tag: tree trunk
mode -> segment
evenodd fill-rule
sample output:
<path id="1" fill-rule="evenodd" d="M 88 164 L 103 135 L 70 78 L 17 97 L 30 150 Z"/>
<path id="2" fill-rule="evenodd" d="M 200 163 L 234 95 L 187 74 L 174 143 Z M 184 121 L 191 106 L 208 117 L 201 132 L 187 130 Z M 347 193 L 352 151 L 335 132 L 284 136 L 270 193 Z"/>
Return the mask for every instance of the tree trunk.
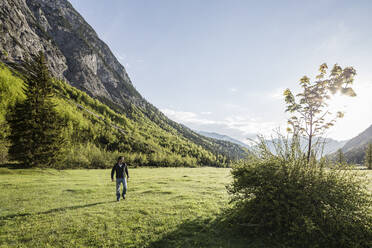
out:
<path id="1" fill-rule="evenodd" d="M 312 142 L 313 130 L 312 131 L 313 124 L 313 118 L 312 111 L 310 111 L 310 128 L 309 126 L 310 131 L 309 135 L 308 150 L 307 159 L 307 163 L 309 163 L 311 154 L 311 148 Z"/>
<path id="2" fill-rule="evenodd" d="M 310 135 L 309 138 L 308 148 L 307 159 L 308 164 L 310 160 L 311 151 L 312 139 L 312 135 Z"/>

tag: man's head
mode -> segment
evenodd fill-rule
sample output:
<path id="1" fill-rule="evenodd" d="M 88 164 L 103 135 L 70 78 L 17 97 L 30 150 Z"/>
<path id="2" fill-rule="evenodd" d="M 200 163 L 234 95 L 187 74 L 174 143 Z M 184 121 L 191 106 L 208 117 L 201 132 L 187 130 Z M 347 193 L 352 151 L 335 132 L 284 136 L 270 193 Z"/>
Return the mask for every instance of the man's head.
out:
<path id="1" fill-rule="evenodd" d="M 124 156 L 119 156 L 117 161 L 119 162 L 117 163 L 123 163 L 124 161 Z"/>

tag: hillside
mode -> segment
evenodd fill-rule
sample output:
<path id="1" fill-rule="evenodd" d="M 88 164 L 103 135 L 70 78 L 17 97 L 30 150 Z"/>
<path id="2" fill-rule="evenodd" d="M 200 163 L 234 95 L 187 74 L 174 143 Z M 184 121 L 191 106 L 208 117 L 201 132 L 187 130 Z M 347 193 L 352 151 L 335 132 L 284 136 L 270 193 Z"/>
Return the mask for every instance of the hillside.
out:
<path id="1" fill-rule="evenodd" d="M 55 77 L 87 93 L 85 98 L 91 101 L 102 103 L 117 115 L 125 116 L 127 123 L 137 128 L 138 132 L 143 139 L 154 142 L 154 146 L 166 146 L 163 140 L 168 140 L 168 136 L 175 140 L 179 139 L 208 153 L 213 157 L 221 157 L 217 160 L 227 161 L 247 156 L 247 150 L 233 143 L 205 137 L 194 132 L 188 128 L 169 119 L 154 106 L 143 98 L 133 85 L 125 69 L 118 61 L 105 43 L 101 40 L 90 26 L 67 0 L 6 0 L 0 2 L 0 43 L 1 61 L 14 68 L 18 69 L 22 68 L 22 62 L 41 51 L 45 53 L 52 73 Z M 142 146 L 143 152 L 133 140 L 132 145 L 127 147 L 138 152 L 149 153 L 154 151 L 146 146 Z M 167 148 L 170 154 L 177 153 L 177 148 Z M 191 152 L 190 156 L 199 157 Z M 184 150 L 183 155 L 187 154 Z"/>
<path id="2" fill-rule="evenodd" d="M 227 166 L 234 155 L 239 156 L 237 145 L 232 144 L 229 157 L 221 154 L 226 151 L 219 147 L 227 147 L 230 143 L 205 138 L 204 142 L 209 142 L 210 147 L 217 150 L 213 152 L 198 145 L 178 134 L 176 130 L 168 132 L 156 125 L 148 118 L 134 105 L 125 111 L 119 106 L 113 106 L 116 111 L 96 99 L 60 80 L 54 80 L 56 95 L 55 100 L 58 113 L 67 119 L 68 125 L 66 136 L 70 144 L 65 167 L 109 167 L 112 162 L 120 153 L 125 155 L 129 163 L 136 166 L 196 166 L 200 165 L 219 166 Z M 1 149 L 2 158 L 6 156 L 4 148 L 6 144 L 6 136 L 10 133 L 6 121 L 6 114 L 17 101 L 22 101 L 24 97 L 22 89 L 24 85 L 21 75 L 0 64 L 0 124 L 3 128 L 0 134 Z"/>
<path id="3" fill-rule="evenodd" d="M 368 144 L 372 142 L 372 125 L 365 130 L 361 133 L 347 142 L 342 148 L 342 150 L 348 162 L 357 163 L 361 164 L 362 162 L 363 164 L 365 150 Z"/>

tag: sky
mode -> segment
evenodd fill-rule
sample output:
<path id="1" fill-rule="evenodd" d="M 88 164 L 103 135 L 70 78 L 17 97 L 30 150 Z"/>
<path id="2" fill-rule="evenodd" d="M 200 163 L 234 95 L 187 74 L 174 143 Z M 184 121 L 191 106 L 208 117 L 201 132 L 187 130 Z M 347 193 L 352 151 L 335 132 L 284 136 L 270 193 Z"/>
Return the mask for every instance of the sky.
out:
<path id="1" fill-rule="evenodd" d="M 284 89 L 289 88 L 295 93 L 300 93 L 299 80 L 304 74 L 314 79 L 320 64 L 326 63 L 331 67 L 337 63 L 342 67 L 353 66 L 357 72 L 353 87 L 358 97 L 352 98 L 337 96 L 331 100 L 330 109 L 345 111 L 345 117 L 337 122 L 327 133 L 327 137 L 342 140 L 353 138 L 372 124 L 372 15 L 372 1 L 343 1 L 339 0 L 299 1 L 199 0 L 105 0 L 70 0 L 71 3 L 110 48 L 119 61 L 126 69 L 135 87 L 142 96 L 158 108 L 170 118 L 195 130 L 214 132 L 230 136 L 244 142 L 258 134 L 269 135 L 278 128 L 285 129 L 289 115 L 284 112 L 285 104 L 282 95 Z"/>

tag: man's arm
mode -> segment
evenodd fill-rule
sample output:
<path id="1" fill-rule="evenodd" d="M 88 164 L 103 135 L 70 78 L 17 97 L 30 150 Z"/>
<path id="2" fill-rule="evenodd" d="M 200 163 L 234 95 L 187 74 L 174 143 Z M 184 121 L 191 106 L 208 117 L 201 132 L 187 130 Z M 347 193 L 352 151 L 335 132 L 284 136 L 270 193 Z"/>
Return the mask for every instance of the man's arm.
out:
<path id="1" fill-rule="evenodd" d="M 127 174 L 127 178 L 129 178 L 128 166 L 126 164 L 125 169 L 125 173 Z"/>

